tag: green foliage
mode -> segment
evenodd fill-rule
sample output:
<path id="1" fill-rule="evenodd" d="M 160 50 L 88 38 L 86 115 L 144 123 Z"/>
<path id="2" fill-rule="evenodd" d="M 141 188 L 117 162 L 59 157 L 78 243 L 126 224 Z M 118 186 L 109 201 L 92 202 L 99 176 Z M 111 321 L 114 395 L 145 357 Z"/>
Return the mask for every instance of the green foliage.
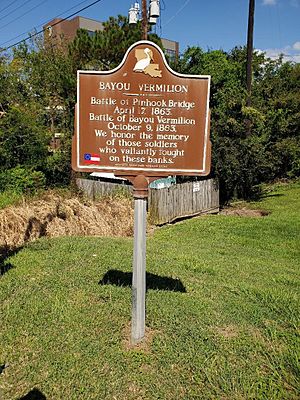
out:
<path id="1" fill-rule="evenodd" d="M 250 198 L 257 193 L 257 189 L 261 183 L 283 178 L 293 178 L 299 176 L 300 110 L 300 65 L 267 58 L 263 53 L 253 52 L 253 78 L 251 107 L 246 105 L 246 48 L 236 47 L 229 52 L 221 50 L 211 50 L 205 51 L 198 47 L 189 47 L 174 66 L 180 73 L 212 75 L 210 91 L 212 156 L 212 174 L 219 177 L 221 196 L 224 203 L 233 197 Z M 0 171 L 13 168 L 19 165 L 45 173 L 47 185 L 67 185 L 71 180 L 70 146 L 74 123 L 74 110 L 76 99 L 76 70 L 81 69 L 112 69 L 120 63 L 129 46 L 141 38 L 141 25 L 129 26 L 126 16 L 118 16 L 103 23 L 105 29 L 92 36 L 84 29 L 79 30 L 73 42 L 54 46 L 47 40 L 40 39 L 30 44 L 22 44 L 14 49 L 12 57 L 0 56 L 0 112 L 5 112 L 0 121 Z M 49 143 L 54 134 L 61 133 L 61 148 L 49 153 Z M 162 47 L 161 40 L 157 35 L 150 33 L 148 38 Z"/>
<path id="2" fill-rule="evenodd" d="M 77 35 L 69 47 L 69 53 L 77 69 L 111 69 L 117 66 L 122 60 L 127 50 L 132 44 L 141 39 L 141 22 L 134 26 L 129 25 L 127 16 L 125 17 L 120 15 L 116 18 L 110 16 L 109 20 L 103 23 L 104 29 L 103 31 L 96 31 L 95 36 L 90 36 L 86 30 L 82 29 L 78 30 Z M 149 40 L 155 42 L 162 48 L 161 39 L 155 34 L 149 33 Z"/>
<path id="3" fill-rule="evenodd" d="M 284 139 L 280 140 L 273 144 L 272 153 L 276 162 L 276 175 L 285 178 L 295 178 L 300 176 L 300 146 L 298 138 L 289 137 Z"/>
<path id="4" fill-rule="evenodd" d="M 21 47 L 15 50 L 14 55 L 14 61 L 19 65 L 22 72 L 22 79 L 28 87 L 26 91 L 30 97 L 31 102 L 35 104 L 39 116 L 44 120 L 44 124 L 49 127 L 73 131 L 73 122 L 74 108 L 76 100 L 76 75 L 73 70 L 73 62 L 68 56 L 64 47 L 56 46 L 50 46 L 47 42 L 44 44 L 38 41 L 35 47 L 29 51 L 28 48 Z"/>
<path id="5" fill-rule="evenodd" d="M 71 171 L 70 167 L 71 163 L 70 150 L 70 146 L 67 146 L 66 150 L 62 148 L 48 156 L 45 162 L 43 169 L 47 179 L 47 185 L 52 187 L 57 186 L 66 186 L 70 183 L 71 177 Z"/>
<path id="6" fill-rule="evenodd" d="M 10 64 L 6 63 L 5 66 L 8 77 L 16 77 L 8 80 L 12 84 L 8 87 L 16 88 L 10 91 L 10 102 L 3 103 L 4 115 L 0 120 L 0 171 L 20 165 L 42 171 L 46 177 L 47 185 L 67 185 L 70 181 L 71 168 L 70 159 L 70 145 L 73 128 L 74 110 L 76 99 L 76 74 L 72 72 L 73 65 L 66 52 L 62 47 L 49 47 L 47 43 L 43 46 L 39 41 L 31 48 L 23 45 L 14 50 L 14 56 Z M 50 152 L 49 146 L 51 138 L 57 132 L 62 132 L 61 147 L 57 152 Z"/>
<path id="7" fill-rule="evenodd" d="M 218 176 L 221 189 L 220 194 L 220 199 L 223 204 L 233 198 L 239 198 L 250 199 L 257 196 L 260 192 L 260 183 L 272 180 L 274 173 L 274 166 L 270 157 L 270 153 L 266 151 L 264 144 L 251 137 L 244 139 L 235 139 L 223 137 L 216 137 L 213 143 L 214 148 L 213 157 L 213 166 L 215 175 Z"/>
<path id="8" fill-rule="evenodd" d="M 79 30 L 74 41 L 69 47 L 64 43 L 58 46 L 54 46 L 48 41 L 43 42 L 40 38 L 29 44 L 22 44 L 14 49 L 12 59 L 1 57 L 0 62 L 0 111 L 4 110 L 5 114 L 0 120 L 0 171 L 13 168 L 19 165 L 41 171 L 45 174 L 47 185 L 52 186 L 69 184 L 71 179 L 71 140 L 74 123 L 74 111 L 76 99 L 76 69 L 106 69 L 115 67 L 122 59 L 128 47 L 141 38 L 141 26 L 133 27 L 129 26 L 127 18 L 120 16 L 116 18 L 111 18 L 105 23 L 103 32 L 97 32 L 95 36 L 91 38 L 86 30 Z M 49 142 L 56 132 L 61 133 L 61 144 L 59 150 L 49 153 Z M 161 41 L 156 35 L 150 34 L 149 39 L 161 45 Z"/>
<path id="9" fill-rule="evenodd" d="M 191 47 L 184 53 L 178 65 L 179 72 L 194 74 L 210 74 L 212 78 L 210 103 L 211 111 L 211 135 L 213 155 L 212 173 L 219 178 L 221 198 L 224 203 L 233 197 L 250 198 L 256 195 L 260 184 L 279 178 L 294 177 L 299 176 L 300 128 L 300 69 L 299 64 L 284 63 L 280 60 L 275 61 L 268 59 L 261 53 L 254 53 L 253 62 L 253 82 L 252 107 L 246 107 L 245 73 L 246 69 L 246 53 L 245 48 L 236 48 L 228 53 L 218 50 L 204 52 L 201 48 Z M 248 138 L 248 128 L 250 123 L 251 135 Z"/>
<path id="10" fill-rule="evenodd" d="M 15 166 L 17 167 L 1 172 L 0 175 L 0 185 L 1 191 L 13 191 L 17 193 L 28 193 L 32 194 L 44 188 L 46 181 L 45 175 L 40 171 L 36 171 L 31 168 L 25 168 L 21 166 Z"/>
<path id="11" fill-rule="evenodd" d="M 28 167 L 33 167 L 37 169 L 43 165 L 44 161 L 48 154 L 48 147 L 49 137 L 47 129 L 37 117 L 35 114 L 35 106 L 31 107 L 15 106 L 9 108 L 4 116 L 0 120 L 0 171 L 13 168 L 17 165 L 22 165 Z"/>
<path id="12" fill-rule="evenodd" d="M 22 194 L 21 194 L 13 189 L 11 190 L 0 191 L 0 209 L 2 209 L 8 206 L 17 204 L 22 198 Z M 1 179 L 1 173 L 0 175 L 0 181 Z"/>

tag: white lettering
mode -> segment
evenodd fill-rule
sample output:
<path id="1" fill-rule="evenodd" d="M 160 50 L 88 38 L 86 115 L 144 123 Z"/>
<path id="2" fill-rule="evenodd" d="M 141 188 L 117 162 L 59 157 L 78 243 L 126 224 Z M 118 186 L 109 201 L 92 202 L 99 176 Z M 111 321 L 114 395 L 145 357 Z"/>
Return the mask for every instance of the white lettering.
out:
<path id="1" fill-rule="evenodd" d="M 116 91 L 114 90 L 123 91 L 129 91 L 130 89 L 130 83 L 118 82 L 101 82 L 103 81 L 99 82 L 99 90 L 107 90 Z"/>
<path id="2" fill-rule="evenodd" d="M 106 98 L 102 98 L 102 99 L 94 97 L 91 97 L 91 104 L 94 105 L 115 105 L 116 103 L 116 99 Z"/>

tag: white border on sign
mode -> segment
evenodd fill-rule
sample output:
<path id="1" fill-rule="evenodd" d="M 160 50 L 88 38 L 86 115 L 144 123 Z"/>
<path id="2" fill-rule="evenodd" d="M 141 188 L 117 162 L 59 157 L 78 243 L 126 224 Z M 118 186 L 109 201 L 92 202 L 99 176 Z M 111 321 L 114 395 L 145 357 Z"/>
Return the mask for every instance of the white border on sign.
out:
<path id="1" fill-rule="evenodd" d="M 160 47 L 153 42 L 146 40 L 142 40 L 135 43 L 129 47 L 121 63 L 114 69 L 107 71 L 99 71 L 77 70 L 77 103 L 78 107 L 77 112 L 77 125 L 76 129 L 77 143 L 77 167 L 81 169 L 91 169 L 92 166 L 80 165 L 79 154 L 80 145 L 79 147 L 80 112 L 79 109 L 80 104 L 79 87 L 79 78 L 80 74 L 109 75 L 119 70 L 125 63 L 129 52 L 135 47 L 142 44 L 154 46 L 159 51 L 166 67 L 172 74 L 179 77 L 195 79 L 204 79 L 208 80 L 207 106 L 206 110 L 205 131 L 204 149 L 203 158 L 203 164 L 202 169 L 198 170 L 179 169 L 135 167 L 125 167 L 99 166 L 93 165 L 93 169 L 105 170 L 124 171 L 170 172 L 178 173 L 179 172 L 191 173 L 191 174 L 204 172 L 205 170 L 207 154 L 208 132 L 209 116 L 209 105 L 210 91 L 211 75 L 196 75 L 182 74 L 172 70 L 167 63 L 165 56 Z"/>

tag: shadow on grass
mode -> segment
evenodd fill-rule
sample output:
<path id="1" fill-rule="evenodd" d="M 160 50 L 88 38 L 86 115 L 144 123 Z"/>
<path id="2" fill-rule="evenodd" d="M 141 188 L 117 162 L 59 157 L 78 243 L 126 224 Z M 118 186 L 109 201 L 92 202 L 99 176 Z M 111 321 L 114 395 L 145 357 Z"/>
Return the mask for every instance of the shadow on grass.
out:
<path id="1" fill-rule="evenodd" d="M 7 262 L 8 259 L 12 256 L 18 253 L 24 247 L 20 247 L 15 249 L 10 249 L 6 246 L 0 246 L 0 276 L 4 275 L 7 272 L 14 267 L 11 263 Z"/>
<path id="2" fill-rule="evenodd" d="M 8 364 L 3 364 L 1 365 L 0 366 L 0 376 L 4 370 L 8 367 Z"/>
<path id="3" fill-rule="evenodd" d="M 37 388 L 34 388 L 28 393 L 24 396 L 18 399 L 19 400 L 46 400 L 45 394 L 44 396 Z"/>
<path id="4" fill-rule="evenodd" d="M 171 291 L 178 292 L 186 293 L 186 289 L 182 283 L 181 280 L 168 277 L 165 277 L 150 273 L 146 272 L 146 289 L 161 290 Z M 125 272 L 117 270 L 108 270 L 103 277 L 99 282 L 99 285 L 113 285 L 123 287 L 132 287 L 132 272 Z"/>

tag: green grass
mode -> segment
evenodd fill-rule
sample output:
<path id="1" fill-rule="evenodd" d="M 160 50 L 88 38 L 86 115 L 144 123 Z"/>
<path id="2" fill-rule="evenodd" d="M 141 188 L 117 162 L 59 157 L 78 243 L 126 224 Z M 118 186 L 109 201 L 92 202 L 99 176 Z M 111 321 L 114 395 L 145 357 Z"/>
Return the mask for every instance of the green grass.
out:
<path id="1" fill-rule="evenodd" d="M 29 193 L 22 192 L 15 190 L 6 190 L 0 193 L 0 210 L 5 208 L 9 206 L 17 206 L 25 202 L 30 203 L 35 200 L 39 200 L 45 196 L 49 195 L 51 193 L 55 194 L 64 198 L 69 198 L 78 195 L 78 193 L 69 188 L 62 187 L 60 188 L 56 188 L 51 190 L 50 189 L 46 190 L 42 189 Z"/>
<path id="2" fill-rule="evenodd" d="M 164 399 L 168 400 L 187 399 L 298 399 L 300 370 L 299 290 L 300 230 L 299 222 L 300 184 L 280 186 L 261 201 L 250 206 L 268 210 L 272 214 L 263 218 L 247 218 L 221 215 L 196 218 L 159 229 L 147 241 L 147 270 L 154 275 L 179 279 L 187 292 L 149 289 L 147 293 L 147 325 L 152 333 L 152 339 L 145 348 L 130 349 L 124 343 L 131 317 L 131 291 L 129 286 L 99 285 L 99 281 L 111 269 L 130 273 L 132 260 L 132 239 L 98 238 L 75 238 L 43 239 L 29 245 L 5 261 L 11 269 L 0 278 L 1 329 L 0 340 L 0 364 L 6 363 L 10 365 L 0 376 L 0 400 L 18 399 L 36 388 L 48 399 L 73 399 Z"/>
<path id="3" fill-rule="evenodd" d="M 11 190 L 6 190 L 8 191 L 0 192 L 0 209 L 2 209 L 8 206 L 17 204 L 21 201 L 23 196 L 19 193 Z"/>

